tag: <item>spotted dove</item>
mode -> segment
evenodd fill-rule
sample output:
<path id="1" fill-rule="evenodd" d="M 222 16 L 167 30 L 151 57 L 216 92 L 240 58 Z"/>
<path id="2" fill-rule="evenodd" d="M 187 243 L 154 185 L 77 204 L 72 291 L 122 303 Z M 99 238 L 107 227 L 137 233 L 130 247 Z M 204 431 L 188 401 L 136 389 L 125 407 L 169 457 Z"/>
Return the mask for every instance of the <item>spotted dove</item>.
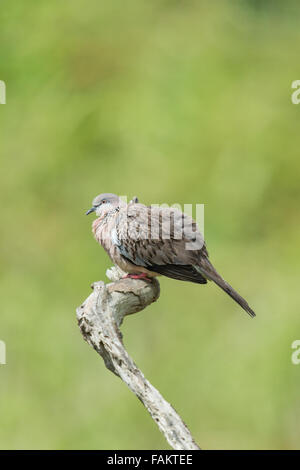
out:
<path id="1" fill-rule="evenodd" d="M 208 259 L 208 254 L 204 240 L 194 220 L 177 209 L 153 206 L 149 207 L 139 203 L 136 197 L 127 204 L 115 194 L 105 193 L 99 195 L 93 200 L 92 207 L 86 214 L 96 212 L 97 218 L 93 223 L 92 228 L 95 238 L 106 251 L 113 262 L 131 277 L 148 279 L 155 276 L 162 275 L 175 279 L 202 284 L 206 284 L 208 280 L 213 281 L 238 303 L 252 318 L 256 315 L 243 298 L 220 276 Z"/>

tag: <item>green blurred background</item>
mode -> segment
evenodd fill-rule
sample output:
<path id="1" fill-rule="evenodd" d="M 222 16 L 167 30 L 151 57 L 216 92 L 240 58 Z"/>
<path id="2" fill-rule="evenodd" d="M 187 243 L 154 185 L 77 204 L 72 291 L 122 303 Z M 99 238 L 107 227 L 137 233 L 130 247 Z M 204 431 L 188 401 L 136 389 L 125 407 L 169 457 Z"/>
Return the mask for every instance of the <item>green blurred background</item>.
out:
<path id="1" fill-rule="evenodd" d="M 177 409 L 201 447 L 209 449 L 300 448 L 300 367 L 291 363 L 291 342 L 300 338 L 299 299 L 299 188 L 300 107 L 291 103 L 291 82 L 299 78 L 299 1 L 177 1 L 173 0 L 88 1 L 1 1 L 1 25 L 0 78 L 7 84 L 7 105 L 0 105 L 1 193 L 1 295 L 0 338 L 7 344 L 7 364 L 0 366 L 0 448 L 87 449 L 161 449 L 169 447 L 145 409 L 120 380 L 107 371 L 97 354 L 83 341 L 76 322 L 75 309 L 89 295 L 91 282 L 105 278 L 105 270 L 112 264 L 91 236 L 91 218 L 83 216 L 95 195 L 104 191 L 139 197 L 143 203 L 205 203 L 205 234 L 210 256 L 217 269 L 245 297 L 258 314 L 253 321 L 215 285 L 201 286 L 161 278 L 161 299 L 141 313 L 127 319 L 123 327 L 126 347 L 146 376 Z"/>

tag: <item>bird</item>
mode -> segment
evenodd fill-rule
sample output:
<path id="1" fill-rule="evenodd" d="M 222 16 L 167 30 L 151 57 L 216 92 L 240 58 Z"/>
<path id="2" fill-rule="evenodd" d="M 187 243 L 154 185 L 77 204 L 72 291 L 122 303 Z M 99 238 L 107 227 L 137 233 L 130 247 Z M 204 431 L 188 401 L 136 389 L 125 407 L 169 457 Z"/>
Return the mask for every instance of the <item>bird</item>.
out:
<path id="1" fill-rule="evenodd" d="M 153 277 L 162 275 L 177 280 L 201 284 L 206 284 L 211 280 L 233 299 L 252 317 L 257 316 L 242 296 L 236 292 L 230 284 L 221 277 L 210 261 L 205 241 L 195 221 L 188 215 L 173 207 L 147 206 L 139 202 L 136 196 L 128 204 L 116 194 L 110 193 L 103 193 L 93 198 L 92 206 L 85 214 L 95 213 L 97 217 L 92 223 L 92 231 L 96 240 L 105 250 L 114 264 L 121 268 L 127 278 L 142 279 L 151 282 Z"/>

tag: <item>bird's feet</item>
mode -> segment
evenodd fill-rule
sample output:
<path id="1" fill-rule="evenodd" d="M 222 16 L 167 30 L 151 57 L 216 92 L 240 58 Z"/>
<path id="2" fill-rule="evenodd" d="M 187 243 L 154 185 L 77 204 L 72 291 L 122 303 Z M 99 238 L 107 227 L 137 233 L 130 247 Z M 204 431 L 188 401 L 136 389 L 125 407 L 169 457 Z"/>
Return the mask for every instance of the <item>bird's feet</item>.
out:
<path id="1" fill-rule="evenodd" d="M 133 279 L 141 279 L 150 282 L 152 282 L 152 279 L 148 277 L 146 273 L 132 274 L 128 273 L 124 278 L 124 279 L 128 278 Z"/>

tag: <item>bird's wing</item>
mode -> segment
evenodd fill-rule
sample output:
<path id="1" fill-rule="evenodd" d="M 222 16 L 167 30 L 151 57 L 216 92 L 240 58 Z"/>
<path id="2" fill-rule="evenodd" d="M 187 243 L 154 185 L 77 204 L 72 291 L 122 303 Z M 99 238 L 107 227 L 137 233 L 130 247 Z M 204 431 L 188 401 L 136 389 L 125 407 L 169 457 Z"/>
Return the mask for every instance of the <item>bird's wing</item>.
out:
<path id="1" fill-rule="evenodd" d="M 138 266 L 142 266 L 150 270 L 172 278 L 201 283 L 207 283 L 205 277 L 194 268 L 192 264 L 198 264 L 199 257 L 207 255 L 205 244 L 196 224 L 192 218 L 176 209 L 170 208 L 148 207 L 141 204 L 130 204 L 127 208 L 121 209 L 116 219 L 116 234 L 114 241 L 123 257 Z"/>

